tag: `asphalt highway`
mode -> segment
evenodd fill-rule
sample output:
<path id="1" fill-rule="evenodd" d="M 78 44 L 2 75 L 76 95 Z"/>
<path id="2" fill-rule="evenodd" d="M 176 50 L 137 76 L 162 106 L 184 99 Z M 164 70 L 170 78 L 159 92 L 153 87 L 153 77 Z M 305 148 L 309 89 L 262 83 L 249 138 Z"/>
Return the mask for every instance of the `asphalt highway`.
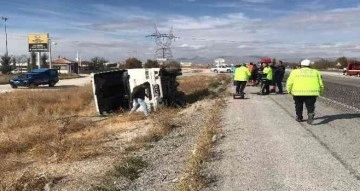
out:
<path id="1" fill-rule="evenodd" d="M 210 168 L 216 179 L 207 190 L 239 191 L 244 190 L 274 190 L 278 191 L 285 190 L 355 190 L 360 190 L 360 113 L 345 111 L 336 106 L 320 101 L 316 102 L 316 117 L 313 125 L 309 125 L 305 122 L 295 122 L 295 110 L 292 96 L 287 94 L 281 95 L 260 96 L 255 94 L 260 89 L 255 87 L 246 87 L 246 99 L 241 100 L 229 98 L 227 106 L 223 113 L 224 129 L 223 129 L 225 137 L 216 145 L 214 154 L 217 158 L 209 164 Z M 305 109 L 303 117 L 307 118 Z"/>

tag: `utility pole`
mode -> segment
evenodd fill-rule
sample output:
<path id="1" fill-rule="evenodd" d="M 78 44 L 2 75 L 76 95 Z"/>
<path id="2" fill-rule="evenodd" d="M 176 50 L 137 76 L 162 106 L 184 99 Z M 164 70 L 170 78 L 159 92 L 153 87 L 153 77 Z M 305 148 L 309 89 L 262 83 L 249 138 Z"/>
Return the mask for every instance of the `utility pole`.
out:
<path id="1" fill-rule="evenodd" d="M 49 68 L 52 69 L 52 60 L 51 49 L 52 41 L 50 37 L 48 40 L 49 55 Z"/>
<path id="2" fill-rule="evenodd" d="M 8 47 L 7 32 L 7 26 L 6 25 L 8 18 L 3 16 L 2 15 L 1 19 L 4 20 L 5 24 L 5 29 L 6 43 L 6 56 L 8 56 Z"/>

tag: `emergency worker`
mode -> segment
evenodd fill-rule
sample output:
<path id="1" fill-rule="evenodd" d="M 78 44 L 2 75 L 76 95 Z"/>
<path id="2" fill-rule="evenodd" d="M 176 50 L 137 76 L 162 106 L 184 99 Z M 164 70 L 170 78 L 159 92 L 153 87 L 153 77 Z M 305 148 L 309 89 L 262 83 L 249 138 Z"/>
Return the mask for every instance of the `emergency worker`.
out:
<path id="1" fill-rule="evenodd" d="M 244 64 L 239 67 L 238 66 L 235 70 L 234 79 L 234 81 L 236 85 L 236 94 L 244 94 L 244 90 L 246 86 L 246 84 L 249 79 L 251 75 L 251 74 L 247 67 Z"/>
<path id="2" fill-rule="evenodd" d="M 269 66 L 271 68 L 273 76 L 272 75 L 272 80 L 270 82 L 270 93 L 275 93 L 276 91 L 276 80 L 275 76 L 276 72 L 275 74 L 276 70 L 276 66 L 275 63 L 270 63 Z"/>
<path id="3" fill-rule="evenodd" d="M 312 124 L 315 114 L 314 112 L 315 108 L 315 103 L 318 96 L 322 94 L 324 87 L 321 75 L 319 71 L 310 68 L 311 60 L 306 59 L 301 62 L 301 68 L 295 69 L 291 72 L 286 84 L 286 88 L 288 93 L 292 95 L 295 102 L 296 117 L 296 121 L 301 122 L 303 119 L 303 108 L 304 102 L 307 109 L 308 116 L 307 123 Z"/>
<path id="4" fill-rule="evenodd" d="M 270 69 L 269 63 L 263 63 L 263 65 L 264 67 L 262 72 L 263 78 L 262 80 L 264 84 L 263 85 L 261 90 L 261 94 L 264 95 L 268 95 L 270 92 L 270 86 L 271 82 L 273 79 L 273 71 L 271 67 Z"/>

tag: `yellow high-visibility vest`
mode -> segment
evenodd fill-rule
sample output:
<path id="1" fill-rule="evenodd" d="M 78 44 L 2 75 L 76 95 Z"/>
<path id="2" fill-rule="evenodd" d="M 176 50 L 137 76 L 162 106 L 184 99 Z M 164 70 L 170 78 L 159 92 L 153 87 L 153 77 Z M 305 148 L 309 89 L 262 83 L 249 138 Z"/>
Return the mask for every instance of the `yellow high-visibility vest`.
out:
<path id="1" fill-rule="evenodd" d="M 234 81 L 248 81 L 251 75 L 251 74 L 247 67 L 243 66 L 241 66 L 237 68 L 236 67 L 234 77 Z"/>
<path id="2" fill-rule="evenodd" d="M 263 73 L 266 74 L 266 79 L 268 80 L 272 80 L 273 78 L 273 72 L 270 66 L 268 66 L 263 69 Z"/>
<path id="3" fill-rule="evenodd" d="M 286 88 L 288 92 L 289 93 L 295 96 L 319 96 L 323 91 L 324 87 L 322 79 L 320 72 L 314 69 L 309 68 L 305 67 L 307 68 L 296 69 L 291 72 L 289 78 L 287 79 Z"/>

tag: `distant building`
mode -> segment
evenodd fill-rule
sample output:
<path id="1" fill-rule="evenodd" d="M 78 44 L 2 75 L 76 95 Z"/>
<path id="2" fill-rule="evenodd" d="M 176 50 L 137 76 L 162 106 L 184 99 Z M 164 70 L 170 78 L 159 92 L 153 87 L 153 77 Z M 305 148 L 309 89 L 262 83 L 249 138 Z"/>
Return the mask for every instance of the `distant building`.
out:
<path id="1" fill-rule="evenodd" d="M 192 66 L 192 62 L 180 62 L 180 65 L 183 67 L 188 67 Z"/>
<path id="2" fill-rule="evenodd" d="M 165 58 L 158 58 L 156 59 L 159 64 L 162 65 L 166 62 L 167 62 L 167 59 Z"/>
<path id="3" fill-rule="evenodd" d="M 215 64 L 218 65 L 224 65 L 225 63 L 225 59 L 221 58 L 217 58 L 216 60 L 215 58 Z"/>
<path id="4" fill-rule="evenodd" d="M 74 73 L 78 74 L 78 63 L 75 61 L 70 60 L 65 58 L 60 58 L 60 57 L 52 61 L 52 68 L 56 69 L 60 72 L 58 73 L 66 74 L 70 74 Z"/>

